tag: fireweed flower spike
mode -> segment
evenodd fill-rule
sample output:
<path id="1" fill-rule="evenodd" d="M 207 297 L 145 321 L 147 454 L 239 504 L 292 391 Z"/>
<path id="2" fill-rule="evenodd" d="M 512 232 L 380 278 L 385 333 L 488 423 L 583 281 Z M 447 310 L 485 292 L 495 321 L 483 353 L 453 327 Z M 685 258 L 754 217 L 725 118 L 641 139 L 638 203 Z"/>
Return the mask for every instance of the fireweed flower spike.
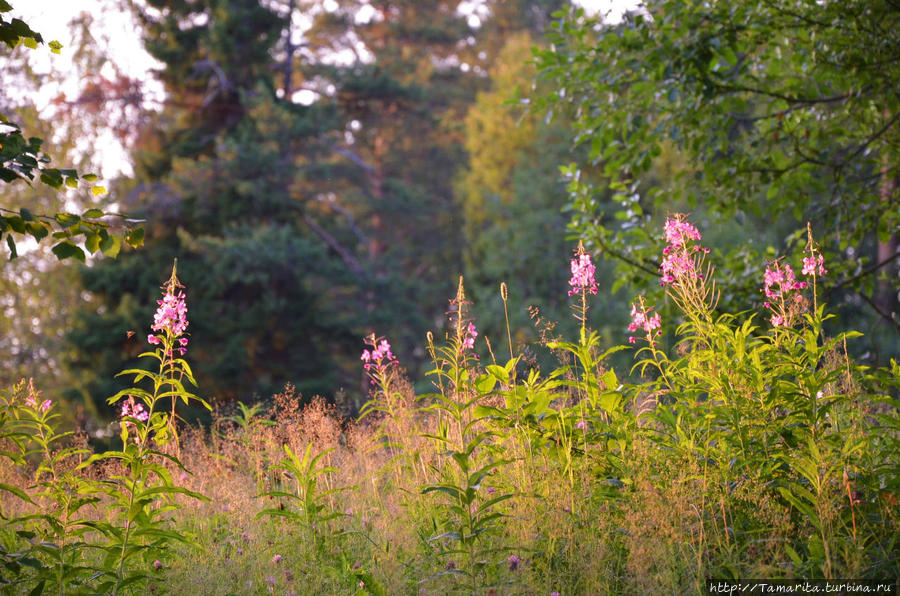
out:
<path id="1" fill-rule="evenodd" d="M 824 267 L 824 256 L 816 251 L 816 257 L 803 257 L 803 267 L 801 273 L 808 276 L 820 276 L 824 275 L 828 272 Z"/>
<path id="2" fill-rule="evenodd" d="M 791 326 L 803 302 L 803 297 L 798 291 L 806 288 L 808 284 L 797 280 L 793 270 L 788 264 L 781 265 L 777 260 L 766 268 L 764 275 L 764 287 L 763 292 L 768 300 L 763 305 L 774 313 L 770 321 L 774 327 L 784 327 Z"/>
<path id="3" fill-rule="evenodd" d="M 809 257 L 803 257 L 803 267 L 801 273 L 804 275 L 811 276 L 813 280 L 813 301 L 814 311 L 818 312 L 817 295 L 817 277 L 824 276 L 827 272 L 824 266 L 824 257 L 818 249 L 813 237 L 811 229 L 811 224 L 807 221 L 807 243 L 806 250 L 809 254 Z"/>
<path id="4" fill-rule="evenodd" d="M 575 318 L 581 322 L 581 334 L 582 342 L 585 342 L 585 331 L 587 311 L 587 293 L 597 294 L 598 288 L 595 278 L 595 268 L 590 255 L 585 250 L 582 242 L 580 241 L 574 257 L 570 263 L 571 277 L 569 281 L 571 288 L 568 292 L 568 296 L 580 295 L 580 305 L 572 307 L 576 310 Z"/>
<path id="5" fill-rule="evenodd" d="M 134 402 L 133 398 L 132 398 L 122 404 L 121 412 L 120 416 L 123 418 L 130 417 L 134 418 L 140 421 L 146 422 L 149 418 L 149 413 L 144 408 L 143 404 Z"/>
<path id="6" fill-rule="evenodd" d="M 644 303 L 643 297 L 640 296 L 637 303 L 632 304 L 631 313 L 632 320 L 628 328 L 629 332 L 634 332 L 640 329 L 646 333 L 647 340 L 650 345 L 654 345 L 654 335 L 661 335 L 661 317 L 657 312 L 651 315 L 652 307 L 648 309 Z M 635 336 L 629 336 L 629 343 L 635 344 L 636 340 Z"/>
<path id="7" fill-rule="evenodd" d="M 711 321 L 711 312 L 716 301 L 714 285 L 710 280 L 711 268 L 705 264 L 705 255 L 711 251 L 698 243 L 702 238 L 698 229 L 686 220 L 685 214 L 674 214 L 666 219 L 664 226 L 664 234 L 666 242 L 660 267 L 660 285 L 667 287 L 667 293 L 687 316 L 696 323 Z"/>
<path id="8" fill-rule="evenodd" d="M 463 347 L 466 349 L 474 349 L 474 342 L 478 334 L 475 324 L 473 322 L 469 322 L 468 326 L 467 324 L 465 335 L 463 341 Z"/>
<path id="9" fill-rule="evenodd" d="M 477 360 L 479 356 L 474 351 L 475 338 L 479 335 L 476 326 L 467 313 L 468 308 L 472 303 L 466 299 L 463 283 L 464 278 L 460 277 L 456 297 L 450 300 L 450 309 L 447 314 L 453 336 L 452 340 L 459 356 L 471 357 Z M 466 354 L 466 350 L 471 350 L 472 354 Z"/>
<path id="10" fill-rule="evenodd" d="M 167 355 L 176 352 L 180 355 L 186 354 L 187 337 L 183 337 L 189 324 L 187 318 L 187 309 L 183 287 L 177 279 L 175 266 L 169 280 L 162 288 L 164 292 L 162 299 L 157 301 L 158 306 L 151 329 L 158 333 L 148 335 L 148 342 L 154 345 L 163 345 L 167 351 Z"/>
<path id="11" fill-rule="evenodd" d="M 590 255 L 585 252 L 583 245 L 580 243 L 575 256 L 571 261 L 570 266 L 572 276 L 568 283 L 573 288 L 568 291 L 569 296 L 586 293 L 597 294 L 598 288 L 595 278 L 595 267 L 592 262 Z"/>
<path id="12" fill-rule="evenodd" d="M 664 233 L 668 244 L 663 251 L 663 260 L 661 266 L 661 285 L 680 284 L 685 283 L 692 279 L 702 278 L 703 274 L 699 272 L 695 258 L 695 253 L 707 254 L 710 250 L 693 243 L 701 241 L 701 236 L 697 228 L 685 220 L 685 216 L 681 214 L 677 214 L 667 219 L 664 225 Z"/>
<path id="13" fill-rule="evenodd" d="M 378 340 L 373 334 L 365 339 L 366 344 L 371 346 L 371 350 L 364 349 L 360 358 L 364 363 L 364 369 L 372 375 L 384 374 L 390 367 L 398 362 L 392 352 L 390 343 L 384 339 Z"/>

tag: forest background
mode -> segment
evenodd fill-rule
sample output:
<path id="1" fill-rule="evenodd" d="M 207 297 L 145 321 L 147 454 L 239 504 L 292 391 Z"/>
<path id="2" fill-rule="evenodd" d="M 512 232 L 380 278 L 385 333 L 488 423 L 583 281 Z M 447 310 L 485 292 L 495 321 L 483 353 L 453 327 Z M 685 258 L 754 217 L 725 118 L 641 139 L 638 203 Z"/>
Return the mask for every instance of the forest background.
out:
<path id="1" fill-rule="evenodd" d="M 307 397 L 320 393 L 353 413 L 364 402 L 367 381 L 358 359 L 363 336 L 387 335 L 413 378 L 422 378 L 425 332 L 442 332 L 449 301 L 462 274 L 481 335 L 503 346 L 507 329 L 499 281 L 509 287 L 511 341 L 537 364 L 548 358 L 538 340 L 542 334 L 569 335 L 579 325 L 569 314 L 566 262 L 580 239 L 597 258 L 600 289 L 590 323 L 609 347 L 625 340 L 630 296 L 659 275 L 660 222 L 670 213 L 691 210 L 720 266 L 722 307 L 763 303 L 759 288 L 765 263 L 806 241 L 806 221 L 811 221 L 832 269 L 824 297 L 840 314 L 841 325 L 865 332 L 850 349 L 863 363 L 883 364 L 900 353 L 897 320 L 897 151 L 896 34 L 897 11 L 889 2 L 828 4 L 802 34 L 795 23 L 812 19 L 810 2 L 781 3 L 768 10 L 745 1 L 702 13 L 687 3 L 656 1 L 616 22 L 605 22 L 558 0 L 454 1 L 154 0 L 123 6 L 157 67 L 150 82 L 121 66 L 95 15 L 84 13 L 69 26 L 74 38 L 65 48 L 80 81 L 38 109 L 39 92 L 57 75 L 34 70 L 35 52 L 21 46 L 4 51 L 0 111 L 29 137 L 41 137 L 55 167 L 104 172 L 110 134 L 123 146 L 132 167 L 94 187 L 9 180 L 4 185 L 4 237 L 13 238 L 22 207 L 33 214 L 78 213 L 81 221 L 54 218 L 62 233 L 94 220 L 108 222 L 110 236 L 36 243 L 34 250 L 14 249 L 2 269 L 2 384 L 34 376 L 46 395 L 67 401 L 73 421 L 99 437 L 114 413 L 105 400 L 126 386 L 115 374 L 146 349 L 147 317 L 174 259 L 189 290 L 192 365 L 205 398 L 218 404 L 267 398 L 291 382 Z M 135 218 L 127 234 L 119 218 L 94 218 L 94 208 Z"/>

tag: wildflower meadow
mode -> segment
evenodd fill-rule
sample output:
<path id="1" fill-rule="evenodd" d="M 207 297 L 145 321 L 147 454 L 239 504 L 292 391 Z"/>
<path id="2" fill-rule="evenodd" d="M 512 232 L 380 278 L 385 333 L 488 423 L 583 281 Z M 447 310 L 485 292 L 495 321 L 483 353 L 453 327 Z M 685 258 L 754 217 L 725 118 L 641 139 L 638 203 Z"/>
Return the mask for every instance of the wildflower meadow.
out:
<path id="1" fill-rule="evenodd" d="M 829 267 L 810 231 L 803 252 L 767 262 L 757 310 L 732 313 L 719 311 L 715 266 L 698 230 L 685 215 L 675 214 L 665 220 L 659 275 L 670 309 L 635 295 L 621 345 L 603 346 L 588 317 L 599 283 L 591 254 L 580 244 L 571 261 L 567 298 L 580 325 L 577 337 L 544 342 L 559 364 L 550 371 L 527 365 L 510 338 L 484 338 L 462 278 L 449 304 L 447 327 L 429 332 L 423 344 L 432 361 L 428 393 L 417 393 L 389 339 L 373 334 L 361 341 L 360 367 L 369 384 L 369 398 L 358 417 L 349 417 L 319 398 L 305 399 L 290 385 L 270 400 L 212 413 L 211 425 L 185 424 L 178 412 L 189 406 L 209 407 L 190 367 L 189 279 L 178 279 L 177 266 L 164 284 L 141 357 L 154 366 L 121 371 L 133 386 L 109 397 L 118 435 L 113 449 L 95 453 L 84 433 L 60 430 L 58 406 L 41 394 L 39 380 L 23 381 L 0 395 L 0 585 L 3 594 L 347 594 L 360 595 L 415 594 L 704 594 L 711 578 L 829 579 L 850 578 L 895 584 L 900 574 L 898 479 L 900 365 L 875 370 L 856 363 L 846 347 L 859 333 L 841 330 L 816 295 Z M 634 357 L 631 369 L 614 370 L 608 356 L 626 350 Z M 497 296 L 507 313 L 517 299 L 500 283 Z"/>

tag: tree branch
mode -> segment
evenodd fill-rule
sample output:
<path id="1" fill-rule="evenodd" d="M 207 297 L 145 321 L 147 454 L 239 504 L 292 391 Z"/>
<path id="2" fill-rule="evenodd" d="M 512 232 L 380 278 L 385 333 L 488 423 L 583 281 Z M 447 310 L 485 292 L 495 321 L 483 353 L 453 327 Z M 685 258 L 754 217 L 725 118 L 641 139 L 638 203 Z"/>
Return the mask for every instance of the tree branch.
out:
<path id="1" fill-rule="evenodd" d="M 345 248 L 330 234 L 316 222 L 308 214 L 303 214 L 302 219 L 319 238 L 323 240 L 328 246 L 338 254 L 352 272 L 362 279 L 369 277 L 365 270 L 354 256 Z"/>
<path id="2" fill-rule="evenodd" d="M 891 323 L 900 331 L 900 322 L 897 321 L 896 318 L 889 313 L 886 313 L 880 309 L 878 305 L 870 298 L 860 291 L 854 292 L 865 301 L 874 310 L 884 319 Z"/>
<path id="3" fill-rule="evenodd" d="M 747 92 L 766 96 L 784 100 L 792 104 L 804 104 L 811 105 L 823 103 L 833 103 L 842 101 L 848 99 L 857 93 L 853 92 L 827 97 L 802 97 L 785 95 L 774 91 L 756 88 L 744 85 L 725 85 L 717 83 L 713 83 L 719 90 L 725 93 L 736 92 Z"/>
<path id="4" fill-rule="evenodd" d="M 900 117 L 900 110 L 898 110 L 887 122 L 882 128 L 877 131 L 868 139 L 863 143 L 846 158 L 840 164 L 836 163 L 832 164 L 838 167 L 842 167 L 854 159 L 868 147 L 873 142 L 885 133 Z"/>
<path id="5" fill-rule="evenodd" d="M 875 272 L 900 257 L 900 250 L 880 262 L 865 269 L 857 274 L 830 286 L 826 292 L 830 294 L 834 290 L 852 283 Z"/>

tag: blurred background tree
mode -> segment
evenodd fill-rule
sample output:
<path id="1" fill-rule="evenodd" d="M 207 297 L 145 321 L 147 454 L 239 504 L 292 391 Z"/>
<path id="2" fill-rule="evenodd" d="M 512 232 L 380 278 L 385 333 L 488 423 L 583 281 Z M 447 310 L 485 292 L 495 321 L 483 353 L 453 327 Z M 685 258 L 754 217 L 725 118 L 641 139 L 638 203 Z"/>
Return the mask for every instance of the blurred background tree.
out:
<path id="1" fill-rule="evenodd" d="M 85 14 L 71 27 L 79 32 L 80 90 L 57 98 L 54 120 L 42 129 L 34 105 L 1 106 L 57 144 L 78 167 L 92 167 L 84 140 L 107 130 L 129 150 L 132 168 L 112 183 L 106 205 L 146 220 L 145 248 L 80 268 L 48 269 L 50 260 L 28 253 L 27 275 L 4 269 L 4 282 L 16 292 L 4 304 L 5 345 L 15 354 L 2 373 L 10 380 L 21 374 L 54 375 L 69 397 L 100 419 L 112 415 L 104 400 L 121 388 L 114 375 L 141 354 L 160 285 L 176 257 L 187 289 L 192 338 L 189 355 L 205 397 L 222 401 L 267 397 L 291 381 L 308 397 L 319 393 L 358 408 L 367 390 L 358 357 L 364 335 L 386 335 L 412 374 L 423 379 L 425 331 L 441 332 L 458 274 L 464 275 L 477 323 L 500 359 L 508 351 L 500 281 L 508 283 L 513 343 L 526 345 L 541 336 L 526 308 L 534 303 L 562 335 L 572 324 L 567 297 L 568 263 L 578 238 L 610 259 L 597 264 L 600 287 L 590 322 L 610 346 L 624 339 L 631 293 L 655 287 L 660 222 L 668 211 L 690 211 L 716 252 L 725 309 L 743 309 L 760 300 L 758 284 L 767 259 L 802 246 L 808 218 L 829 259 L 828 298 L 849 325 L 865 325 L 873 359 L 898 351 L 892 319 L 896 264 L 896 102 L 888 78 L 876 76 L 879 61 L 892 64 L 891 32 L 878 29 L 896 16 L 888 4 L 829 6 L 820 19 L 806 3 L 767 6 L 653 2 L 616 25 L 587 17 L 562 0 L 413 1 L 247 0 L 151 0 L 127 4 L 147 51 L 157 60 L 158 98 L 141 79 L 110 62 L 95 21 Z M 18 203 L 60 209 L 60 195 L 27 192 Z M 26 62 L 7 63 L 6 70 L 32 82 L 30 95 L 47 77 L 29 75 Z M 812 22 L 807 32 L 794 32 L 804 18 Z"/>
<path id="2" fill-rule="evenodd" d="M 134 8 L 148 52 L 163 64 L 157 75 L 166 88 L 162 110 L 142 113 L 133 141 L 134 179 L 118 181 L 112 192 L 125 210 L 147 220 L 146 248 L 84 270 L 81 282 L 94 298 L 67 339 L 79 356 L 70 361 L 71 397 L 94 404 L 97 415 L 105 412 L 104 399 L 120 388 L 114 374 L 140 353 L 160 281 L 176 256 L 188 293 L 192 338 L 189 353 L 205 396 L 224 401 L 270 395 L 291 381 L 307 396 L 343 394 L 351 409 L 360 405 L 366 389 L 358 358 L 362 337 L 373 332 L 389 337 L 413 374 L 424 362 L 423 338 L 428 328 L 440 332 L 457 273 L 480 277 L 498 261 L 463 265 L 463 248 L 469 243 L 456 178 L 468 160 L 466 115 L 478 92 L 491 88 L 490 70 L 506 40 L 525 32 L 538 38 L 560 2 L 489 3 L 467 11 L 464 2 L 314 2 L 295 0 L 262 5 L 257 0 L 210 0 L 188 4 L 155 0 Z M 547 215 L 554 235 L 562 231 L 555 159 L 540 158 L 531 142 L 529 172 L 517 173 L 523 203 L 510 210 L 483 214 L 511 232 Z M 515 231 L 509 239 L 518 244 L 508 254 L 513 275 L 534 264 L 536 249 Z M 564 295 L 566 281 L 561 273 L 536 282 L 542 296 Z M 510 63 L 530 61 L 529 38 L 519 38 L 517 54 L 502 58 Z M 568 251 L 557 250 L 565 270 Z M 515 89 L 502 84 L 495 97 Z M 542 176 L 540 188 L 525 178 Z"/>

